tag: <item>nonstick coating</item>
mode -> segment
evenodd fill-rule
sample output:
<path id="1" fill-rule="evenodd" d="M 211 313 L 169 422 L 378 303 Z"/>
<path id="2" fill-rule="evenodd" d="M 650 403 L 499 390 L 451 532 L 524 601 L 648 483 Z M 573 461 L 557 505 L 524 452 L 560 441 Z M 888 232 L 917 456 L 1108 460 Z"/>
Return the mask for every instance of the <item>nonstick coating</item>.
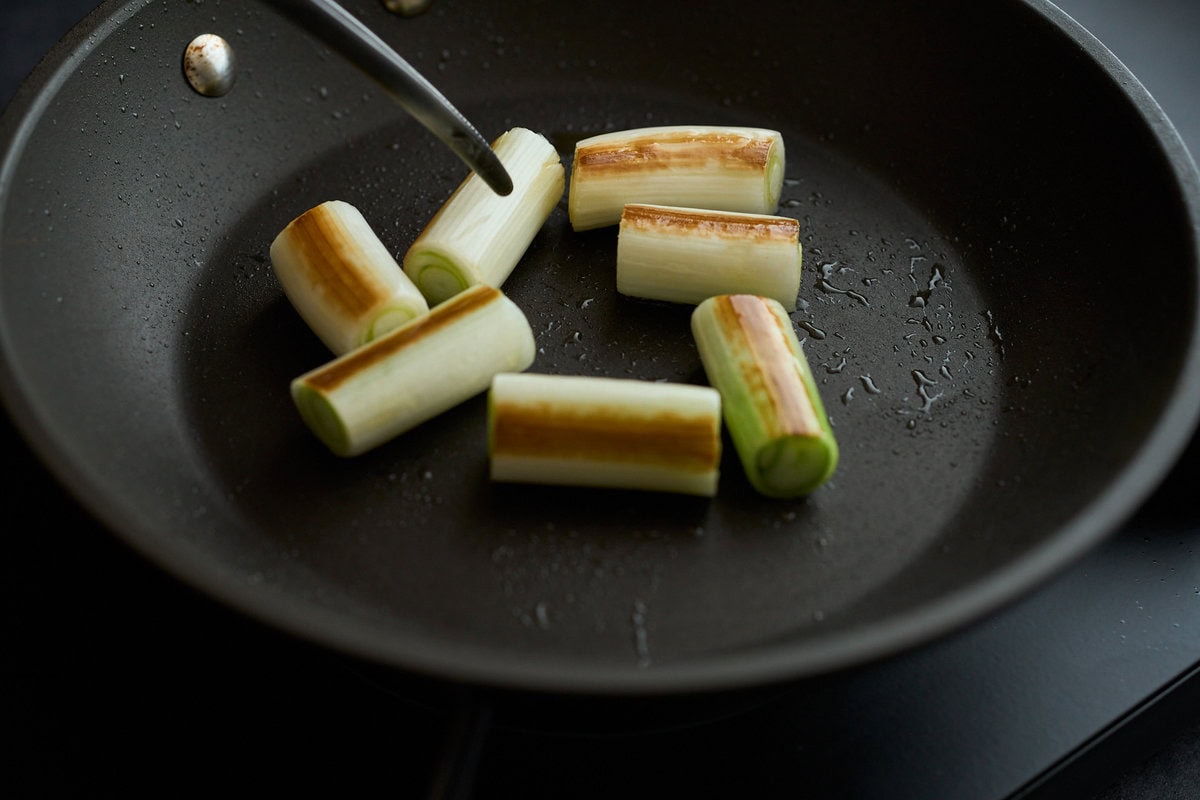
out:
<path id="1" fill-rule="evenodd" d="M 1187 441 L 1198 411 L 1196 167 L 1151 98 L 1103 48 L 1052 6 L 1038 2 L 762 2 L 745 9 L 698 3 L 435 3 L 432 12 L 406 20 L 366 0 L 346 4 L 443 90 L 489 140 L 516 124 L 545 133 L 569 164 L 574 141 L 602 130 L 676 123 L 750 124 L 782 130 L 788 151 L 782 212 L 800 219 L 805 256 L 800 308 L 793 315 L 842 448 L 841 466 L 831 482 L 803 501 L 768 501 L 751 491 L 727 441 L 719 495 L 713 501 L 643 493 L 491 484 L 488 480 L 482 396 L 357 459 L 334 458 L 305 430 L 287 394 L 290 379 L 330 357 L 285 300 L 267 261 L 270 240 L 293 216 L 329 198 L 355 203 L 398 257 L 465 174 L 464 165 L 353 68 L 256 2 L 108 2 L 57 47 L 4 116 L 0 264 L 4 397 L 18 424 L 58 476 L 119 536 L 179 578 L 252 615 L 303 637 L 407 671 L 498 686 L 628 693 L 745 687 L 845 667 L 925 641 L 980 617 L 1054 573 L 1112 531 L 1156 485 Z M 504 288 L 528 315 L 539 347 L 533 371 L 703 382 L 684 307 L 617 296 L 614 229 L 572 233 L 564 198 Z M 190 38 L 209 31 L 230 39 L 240 62 L 235 89 L 223 98 L 202 98 L 185 84 L 179 60 Z"/>

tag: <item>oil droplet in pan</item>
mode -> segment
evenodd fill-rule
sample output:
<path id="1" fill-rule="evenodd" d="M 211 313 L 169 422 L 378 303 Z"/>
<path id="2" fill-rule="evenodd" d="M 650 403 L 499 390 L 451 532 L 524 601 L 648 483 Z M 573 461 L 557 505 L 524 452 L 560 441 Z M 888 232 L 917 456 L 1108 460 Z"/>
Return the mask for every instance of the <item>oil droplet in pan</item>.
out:
<path id="1" fill-rule="evenodd" d="M 912 376 L 917 385 L 917 391 L 922 400 L 921 412 L 928 413 L 934 401 L 941 397 L 943 393 L 931 394 L 931 387 L 936 386 L 938 382 L 928 377 L 922 370 L 912 370 Z"/>
<path id="2" fill-rule="evenodd" d="M 864 295 L 853 290 L 845 289 L 833 285 L 830 279 L 835 272 L 850 271 L 846 268 L 834 269 L 839 267 L 839 261 L 825 263 L 820 265 L 821 275 L 817 283 L 817 288 L 826 294 L 838 294 L 847 296 L 862 305 L 869 307 L 870 303 Z"/>
<path id="3" fill-rule="evenodd" d="M 801 328 L 805 330 L 815 340 L 821 340 L 825 339 L 827 335 L 825 331 L 806 321 L 801 321 L 796 323 Z"/>

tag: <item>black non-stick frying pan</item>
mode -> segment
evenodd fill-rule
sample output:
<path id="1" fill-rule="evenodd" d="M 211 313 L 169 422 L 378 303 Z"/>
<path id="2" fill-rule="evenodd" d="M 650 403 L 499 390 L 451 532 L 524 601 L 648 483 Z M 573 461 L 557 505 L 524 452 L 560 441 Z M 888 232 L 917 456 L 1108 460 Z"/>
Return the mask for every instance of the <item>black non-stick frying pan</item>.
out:
<path id="1" fill-rule="evenodd" d="M 440 88 L 488 139 L 517 124 L 543 132 L 569 161 L 574 141 L 596 132 L 655 124 L 727 122 L 780 129 L 789 153 L 781 212 L 800 219 L 806 256 L 800 308 L 793 315 L 842 447 L 835 478 L 804 501 L 765 500 L 748 486 L 729 446 L 716 499 L 489 483 L 481 396 L 357 459 L 335 459 L 305 430 L 288 397 L 288 381 L 329 356 L 284 299 L 266 259 L 270 240 L 293 216 L 328 198 L 353 202 L 399 255 L 465 174 L 461 162 L 352 66 L 254 0 L 200 3 L 107 2 L 51 53 L 9 107 L 0 129 L 0 337 L 4 402 L 54 473 L 103 523 L 168 572 L 254 617 L 318 643 L 409 672 L 502 687 L 624 694 L 747 687 L 834 670 L 909 647 L 977 619 L 1064 567 L 1114 529 L 1156 485 L 1188 440 L 1200 409 L 1200 177 L 1173 128 L 1132 76 L 1071 20 L 1046 2 L 927 3 L 779 2 L 738 9 L 667 0 L 650 4 L 437 1 L 428 13 L 404 19 L 371 0 L 345 4 Z M 562 201 L 504 288 L 529 316 L 539 349 L 534 371 L 703 382 L 684 307 L 633 300 L 615 294 L 615 231 L 571 232 Z M 192 91 L 179 64 L 186 44 L 201 32 L 224 35 L 239 57 L 234 90 L 216 99 Z"/>

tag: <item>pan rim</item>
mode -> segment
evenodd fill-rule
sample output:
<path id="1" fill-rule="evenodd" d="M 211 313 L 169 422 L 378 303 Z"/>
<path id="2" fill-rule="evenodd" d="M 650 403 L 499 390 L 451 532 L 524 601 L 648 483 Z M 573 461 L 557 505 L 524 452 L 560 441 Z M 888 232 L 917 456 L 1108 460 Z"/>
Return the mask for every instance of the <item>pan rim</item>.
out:
<path id="1" fill-rule="evenodd" d="M 107 502 L 88 469 L 73 457 L 71 443 L 60 438 L 30 400 L 21 377 L 14 369 L 9 337 L 0 319 L 0 396 L 19 432 L 57 480 L 120 540 L 179 580 L 259 621 L 367 660 L 434 677 L 504 688 L 604 694 L 665 694 L 715 689 L 737 689 L 805 677 L 870 661 L 931 641 L 1014 601 L 1085 554 L 1137 510 L 1181 456 L 1200 419 L 1200 322 L 1194 319 L 1179 386 L 1144 441 L 1110 487 L 1063 525 L 1057 535 L 981 582 L 889 620 L 809 642 L 700 657 L 686 664 L 662 664 L 643 671 L 558 666 L 555 662 L 515 663 L 480 660 L 469 645 L 444 646 L 435 652 L 386 645 L 369 622 L 347 625 L 344 618 L 315 606 L 303 608 L 230 580 L 216 567 L 199 572 L 178 550 L 171 549 Z M 1190 240 L 1193 268 L 1200 270 L 1200 172 L 1171 121 L 1138 80 L 1104 45 L 1048 0 L 1017 0 L 1079 46 L 1135 109 L 1168 159 L 1191 225 Z M 6 110 L 1 127 L 0 196 L 5 193 L 30 131 L 82 55 L 81 44 L 115 30 L 121 23 L 121 9 L 142 8 L 149 0 L 108 0 L 64 38 L 29 77 Z M 1200 288 L 1191 306 L 1200 309 Z M 0 203 L 0 222 L 6 208 Z"/>

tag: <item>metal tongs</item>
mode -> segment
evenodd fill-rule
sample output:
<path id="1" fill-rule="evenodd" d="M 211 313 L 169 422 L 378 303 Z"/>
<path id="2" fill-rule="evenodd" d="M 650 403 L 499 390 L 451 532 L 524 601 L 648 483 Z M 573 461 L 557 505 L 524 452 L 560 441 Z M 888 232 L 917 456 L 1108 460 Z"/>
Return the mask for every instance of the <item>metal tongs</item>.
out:
<path id="1" fill-rule="evenodd" d="M 509 195 L 513 188 L 510 176 L 487 142 L 461 113 L 423 76 L 364 24 L 333 0 L 266 0 L 272 6 L 344 57 L 381 85 L 404 109 L 448 146 L 498 194 Z"/>

